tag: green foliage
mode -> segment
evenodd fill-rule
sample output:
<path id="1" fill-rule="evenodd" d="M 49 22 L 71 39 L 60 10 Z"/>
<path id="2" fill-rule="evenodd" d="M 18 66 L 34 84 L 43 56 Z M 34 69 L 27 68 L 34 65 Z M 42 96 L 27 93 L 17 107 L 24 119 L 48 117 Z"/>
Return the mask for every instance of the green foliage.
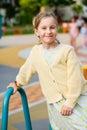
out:
<path id="1" fill-rule="evenodd" d="M 82 0 L 82 3 L 87 6 L 87 0 Z"/>
<path id="2" fill-rule="evenodd" d="M 70 5 L 76 2 L 74 1 L 76 0 L 51 0 L 53 1 L 47 0 L 48 1 L 48 5 L 51 6 L 61 6 L 59 5 L 64 6 Z"/>
<path id="3" fill-rule="evenodd" d="M 11 31 L 6 31 L 4 35 L 13 35 L 13 32 Z"/>
<path id="4" fill-rule="evenodd" d="M 9 19 L 10 18 L 14 17 L 15 13 L 15 7 L 14 7 L 10 5 L 3 7 L 6 8 L 6 17 L 7 15 Z"/>
<path id="5" fill-rule="evenodd" d="M 19 4 L 21 8 L 20 7 L 20 12 L 18 17 L 19 17 L 20 20 L 20 24 L 30 23 L 31 25 L 33 17 L 39 12 L 41 7 L 44 6 L 53 6 L 51 7 L 55 6 L 56 7 L 60 5 L 69 5 L 75 2 L 73 1 L 75 0 L 19 0 Z"/>
<path id="6" fill-rule="evenodd" d="M 40 3 L 36 1 L 38 0 L 20 0 L 19 3 L 21 8 L 20 9 L 20 14 L 19 12 L 18 16 L 20 20 L 20 24 L 29 24 L 30 23 L 31 25 L 33 17 L 39 12 L 40 8 Z"/>
<path id="7" fill-rule="evenodd" d="M 38 8 L 40 9 L 40 7 L 45 6 L 55 6 L 64 5 L 64 6 L 73 4 L 74 2 L 75 4 L 75 0 L 19 0 L 19 3 L 22 9 L 27 9 L 27 8 L 31 11 L 36 11 L 37 7 Z"/>
<path id="8" fill-rule="evenodd" d="M 33 29 L 29 29 L 31 30 L 24 30 L 24 34 L 34 34 L 34 33 Z"/>
<path id="9" fill-rule="evenodd" d="M 83 12 L 83 8 L 81 4 L 77 3 L 79 4 L 75 4 L 72 9 L 78 14 L 82 13 Z"/>
<path id="10" fill-rule="evenodd" d="M 56 7 L 62 5 L 67 6 L 65 5 L 69 5 L 75 2 L 73 1 L 75 0 L 15 0 L 15 6 L 13 6 L 9 4 L 4 4 L 3 7 L 4 8 L 6 9 L 6 17 L 11 18 L 15 17 L 16 15 L 17 21 L 20 21 L 20 24 L 30 23 L 30 24 L 32 23 L 32 19 L 40 10 L 42 6 L 47 7 L 47 6 L 52 7 Z M 87 0 L 82 0 L 85 1 Z"/>
<path id="11" fill-rule="evenodd" d="M 27 10 L 34 11 L 32 12 L 36 11 L 36 8 L 40 7 L 40 3 L 36 0 L 19 0 L 19 3 L 22 9 Z"/>

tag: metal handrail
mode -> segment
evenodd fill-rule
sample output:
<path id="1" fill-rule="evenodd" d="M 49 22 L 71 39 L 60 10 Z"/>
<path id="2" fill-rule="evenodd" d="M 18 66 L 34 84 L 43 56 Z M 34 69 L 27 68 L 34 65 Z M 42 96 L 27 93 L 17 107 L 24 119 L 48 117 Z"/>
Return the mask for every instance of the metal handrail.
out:
<path id="1" fill-rule="evenodd" d="M 52 128 L 50 124 L 49 126 L 49 130 L 52 130 Z"/>
<path id="2" fill-rule="evenodd" d="M 3 99 L 2 106 L 2 121 L 1 130 L 7 130 L 8 126 L 8 112 L 9 102 L 10 98 L 13 93 L 14 89 L 11 87 L 9 88 L 8 88 Z M 32 130 L 32 128 L 30 114 L 28 106 L 27 97 L 25 92 L 23 88 L 19 88 L 18 91 L 20 93 L 23 107 L 24 114 L 26 126 L 26 130 Z M 49 130 L 52 130 L 51 125 L 49 125 Z"/>
<path id="3" fill-rule="evenodd" d="M 8 126 L 8 111 L 9 101 L 12 94 L 14 90 L 12 89 L 14 88 L 10 88 L 6 91 L 2 104 L 2 123 L 1 130 L 7 130 Z M 24 90 L 22 89 L 24 88 L 19 88 L 18 91 L 20 93 L 22 101 L 24 114 L 26 126 L 26 130 L 32 130 L 32 128 L 30 116 L 28 105 L 27 98 Z"/>

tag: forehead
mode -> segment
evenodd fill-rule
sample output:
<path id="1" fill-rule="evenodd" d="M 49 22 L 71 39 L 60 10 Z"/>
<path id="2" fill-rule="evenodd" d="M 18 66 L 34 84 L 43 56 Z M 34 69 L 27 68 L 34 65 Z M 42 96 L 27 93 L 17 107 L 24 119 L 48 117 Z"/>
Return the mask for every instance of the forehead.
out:
<path id="1" fill-rule="evenodd" d="M 52 16 L 48 17 L 43 17 L 40 22 L 39 25 L 47 25 L 50 24 L 48 25 L 53 24 L 51 25 L 57 24 L 57 20 L 53 17 Z"/>

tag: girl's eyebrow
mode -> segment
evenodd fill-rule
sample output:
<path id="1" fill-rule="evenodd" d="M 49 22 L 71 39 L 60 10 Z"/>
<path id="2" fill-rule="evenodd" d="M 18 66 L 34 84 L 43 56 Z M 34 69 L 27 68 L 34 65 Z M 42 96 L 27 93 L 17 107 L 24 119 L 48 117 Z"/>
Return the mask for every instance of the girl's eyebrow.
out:
<path id="1" fill-rule="evenodd" d="M 56 26 L 56 24 L 51 24 L 53 25 L 49 25 L 52 26 Z M 46 25 L 40 25 L 43 27 L 44 26 L 48 26 Z"/>

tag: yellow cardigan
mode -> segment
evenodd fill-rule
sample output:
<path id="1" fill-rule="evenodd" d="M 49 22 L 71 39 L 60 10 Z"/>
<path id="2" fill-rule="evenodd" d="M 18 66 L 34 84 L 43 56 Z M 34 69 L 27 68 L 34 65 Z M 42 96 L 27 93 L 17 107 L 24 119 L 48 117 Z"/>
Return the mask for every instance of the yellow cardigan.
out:
<path id="1" fill-rule="evenodd" d="M 19 72 L 16 78 L 16 81 L 22 85 L 24 85 L 28 84 L 33 75 L 36 73 L 38 74 L 39 79 L 44 96 L 45 96 L 48 103 L 54 103 L 60 101 L 62 98 L 63 97 L 66 99 L 65 104 L 66 106 L 71 107 L 73 108 L 75 105 L 77 100 L 81 93 L 83 93 L 87 91 L 87 82 L 84 78 L 81 65 L 76 55 L 72 46 L 64 44 L 61 43 L 59 47 L 57 55 L 55 57 L 53 64 L 49 67 L 43 56 L 42 52 L 41 51 L 41 45 L 35 45 L 32 49 L 29 56 L 23 66 L 21 67 Z"/>

